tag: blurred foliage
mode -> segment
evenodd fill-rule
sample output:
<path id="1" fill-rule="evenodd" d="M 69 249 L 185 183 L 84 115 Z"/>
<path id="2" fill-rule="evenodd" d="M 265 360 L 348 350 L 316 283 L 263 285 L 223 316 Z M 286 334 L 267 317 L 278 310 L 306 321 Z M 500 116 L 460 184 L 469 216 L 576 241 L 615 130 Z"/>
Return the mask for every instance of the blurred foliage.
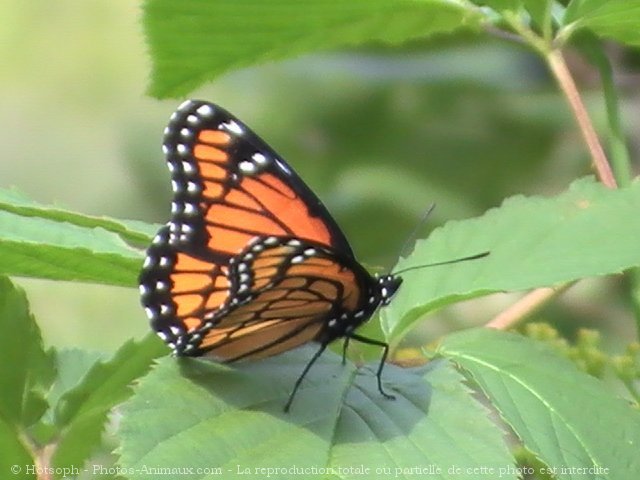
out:
<path id="1" fill-rule="evenodd" d="M 550 324 L 542 322 L 531 322 L 518 329 L 528 337 L 545 343 L 553 348 L 558 353 L 574 362 L 579 369 L 597 378 L 603 379 L 609 374 L 613 374 L 626 388 L 636 408 L 640 408 L 640 343 L 636 341 L 629 343 L 622 354 L 609 354 L 603 348 L 601 335 L 599 331 L 591 329 L 579 329 L 576 333 L 575 339 L 571 341 L 561 335 L 559 331 Z"/>

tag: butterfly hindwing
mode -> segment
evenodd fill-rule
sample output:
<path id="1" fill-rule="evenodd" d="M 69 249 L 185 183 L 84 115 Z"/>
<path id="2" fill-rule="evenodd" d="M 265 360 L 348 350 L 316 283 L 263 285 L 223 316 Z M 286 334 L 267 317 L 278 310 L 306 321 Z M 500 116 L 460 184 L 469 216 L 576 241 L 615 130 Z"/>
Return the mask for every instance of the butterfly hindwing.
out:
<path id="1" fill-rule="evenodd" d="M 362 280 L 355 271 L 338 261 L 333 252 L 318 244 L 313 244 L 294 239 L 268 237 L 257 239 L 239 256 L 231 263 L 229 275 L 237 289 L 229 306 L 210 315 L 210 319 L 197 334 L 203 337 L 197 344 L 200 353 L 207 351 L 221 360 L 255 359 L 276 354 L 315 339 L 322 335 L 337 337 L 344 335 L 347 324 L 339 316 L 344 312 L 357 313 L 357 308 L 363 304 L 364 288 L 359 288 Z"/>

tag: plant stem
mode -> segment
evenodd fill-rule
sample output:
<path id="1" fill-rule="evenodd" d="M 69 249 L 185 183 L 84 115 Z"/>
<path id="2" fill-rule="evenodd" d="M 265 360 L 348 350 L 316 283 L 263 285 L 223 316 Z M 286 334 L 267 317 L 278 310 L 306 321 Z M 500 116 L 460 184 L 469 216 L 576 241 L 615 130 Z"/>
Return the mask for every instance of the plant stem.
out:
<path id="1" fill-rule="evenodd" d="M 619 104 L 611 66 L 606 56 L 599 45 L 591 50 L 592 58 L 600 73 L 607 111 L 609 130 L 609 146 L 611 153 L 612 164 L 615 176 L 621 186 L 628 186 L 631 182 L 631 176 L 630 157 L 620 116 Z M 630 283 L 629 294 L 633 309 L 635 319 L 637 336 L 640 336 L 640 268 L 634 268 L 627 273 Z"/>
<path id="2" fill-rule="evenodd" d="M 607 113 L 608 127 L 608 140 L 611 159 L 614 175 L 620 186 L 630 186 L 632 176 L 630 162 L 630 155 L 627 147 L 624 129 L 622 125 L 619 103 L 619 99 L 614 81 L 612 67 L 603 49 L 601 41 L 594 36 L 582 35 L 582 49 L 587 59 L 599 70 Z M 629 280 L 629 295 L 635 318 L 637 335 L 640 336 L 640 268 L 635 268 L 626 273 Z"/>
<path id="3" fill-rule="evenodd" d="M 558 287 L 545 287 L 536 289 L 530 292 L 516 302 L 508 308 L 500 313 L 484 326 L 486 327 L 504 330 L 514 326 L 539 309 L 573 284 L 568 283 Z"/>
<path id="4" fill-rule="evenodd" d="M 552 50 L 546 56 L 548 64 L 567 100 L 572 110 L 588 148 L 599 179 L 606 186 L 610 188 L 617 188 L 617 183 L 589 116 L 572 77 L 568 69 L 561 52 L 557 50 Z"/>

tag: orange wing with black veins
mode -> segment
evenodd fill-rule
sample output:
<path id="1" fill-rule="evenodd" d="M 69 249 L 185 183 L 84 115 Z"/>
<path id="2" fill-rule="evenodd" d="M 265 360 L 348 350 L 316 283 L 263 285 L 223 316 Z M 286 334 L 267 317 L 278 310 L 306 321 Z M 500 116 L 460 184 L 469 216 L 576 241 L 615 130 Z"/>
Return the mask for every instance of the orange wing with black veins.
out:
<path id="1" fill-rule="evenodd" d="M 306 258 L 304 264 L 308 271 L 300 273 L 301 265 L 290 265 L 288 269 L 267 262 L 287 262 L 287 247 L 279 246 L 281 254 L 262 257 L 255 267 L 272 273 L 270 287 L 261 286 L 259 277 L 251 287 L 242 282 L 242 272 L 236 272 L 231 264 L 254 245 L 267 239 L 293 239 L 335 254 L 352 264 L 353 254 L 346 238 L 320 201 L 285 162 L 269 146 L 237 119 L 222 109 L 206 102 L 187 101 L 174 113 L 166 130 L 163 148 L 172 174 L 173 199 L 171 220 L 159 231 L 149 249 L 140 278 L 142 301 L 154 329 L 179 354 L 199 354 L 206 350 L 224 359 L 257 357 L 274 354 L 309 340 L 317 333 L 319 320 L 325 317 L 350 284 L 358 285 L 349 268 L 323 265 L 320 258 Z M 335 283 L 330 287 L 319 281 L 331 272 Z M 254 291 L 255 297 L 247 301 L 246 291 Z M 287 291 L 282 299 L 271 297 Z M 254 353 L 248 346 L 261 345 Z M 344 269 L 339 275 L 332 268 Z"/>

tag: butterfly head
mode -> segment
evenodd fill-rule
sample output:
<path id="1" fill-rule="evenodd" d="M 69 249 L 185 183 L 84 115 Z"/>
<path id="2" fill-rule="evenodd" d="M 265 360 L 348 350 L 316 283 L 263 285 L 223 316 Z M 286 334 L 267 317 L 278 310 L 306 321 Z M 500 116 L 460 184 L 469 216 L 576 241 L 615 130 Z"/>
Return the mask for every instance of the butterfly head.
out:
<path id="1" fill-rule="evenodd" d="M 385 275 L 377 278 L 377 282 L 376 284 L 378 291 L 378 295 L 380 299 L 380 303 L 383 305 L 388 305 L 396 292 L 402 283 L 403 279 L 399 276 L 395 275 Z"/>

